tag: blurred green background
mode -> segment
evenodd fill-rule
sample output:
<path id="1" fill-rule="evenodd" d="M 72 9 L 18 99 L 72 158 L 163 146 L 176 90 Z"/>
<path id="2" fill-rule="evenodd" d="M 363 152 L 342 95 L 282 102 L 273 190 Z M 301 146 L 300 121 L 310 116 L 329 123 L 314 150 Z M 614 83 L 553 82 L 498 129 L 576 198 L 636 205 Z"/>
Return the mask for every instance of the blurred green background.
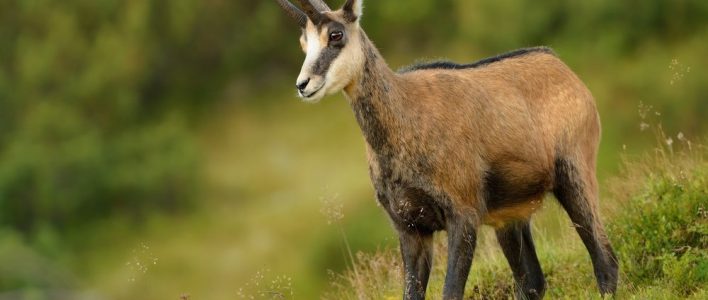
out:
<path id="1" fill-rule="evenodd" d="M 292 88 L 304 57 L 297 42 L 299 30 L 272 0 L 8 0 L 0 2 L 0 299 L 84 298 L 89 299 L 176 299 L 188 294 L 193 299 L 236 299 L 252 296 L 269 298 L 258 285 L 287 292 L 287 299 L 316 299 L 327 287 L 334 273 L 342 271 L 350 260 L 349 253 L 396 245 L 397 240 L 382 209 L 378 208 L 368 179 L 362 138 L 344 96 L 332 96 L 317 105 L 302 104 Z M 394 70 L 421 58 L 446 58 L 465 63 L 517 48 L 538 45 L 549 45 L 584 80 L 596 97 L 604 126 L 598 169 L 601 182 L 618 171 L 620 154 L 645 152 L 654 140 L 639 129 L 660 123 L 669 136 L 702 137 L 708 130 L 708 0 L 621 1 L 501 0 L 368 0 L 361 24 Z M 640 115 L 639 103 L 659 111 Z"/>

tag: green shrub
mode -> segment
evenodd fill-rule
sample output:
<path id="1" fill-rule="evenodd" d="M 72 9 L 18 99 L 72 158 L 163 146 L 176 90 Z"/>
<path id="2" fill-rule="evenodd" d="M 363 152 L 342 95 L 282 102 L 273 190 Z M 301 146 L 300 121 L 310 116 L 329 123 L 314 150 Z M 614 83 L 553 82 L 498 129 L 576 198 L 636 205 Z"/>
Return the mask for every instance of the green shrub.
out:
<path id="1" fill-rule="evenodd" d="M 75 276 L 65 268 L 41 254 L 26 243 L 23 237 L 11 231 L 0 230 L 0 290 L 4 291 L 9 290 L 21 290 L 37 288 L 54 289 L 59 289 L 74 284 L 76 280 Z"/>
<path id="2" fill-rule="evenodd" d="M 671 288 L 678 296 L 687 296 L 700 289 L 704 289 L 708 283 L 708 200 L 708 165 L 699 157 L 678 159 L 670 158 L 663 165 L 649 170 L 644 180 L 645 184 L 632 198 L 625 202 L 609 224 L 609 231 L 621 264 L 621 269 L 628 280 L 635 285 L 664 285 Z"/>
<path id="3" fill-rule="evenodd" d="M 151 209 L 174 209 L 185 206 L 192 195 L 195 187 L 196 149 L 185 125 L 177 118 L 167 119 L 138 127 L 123 129 L 114 136 L 108 135 L 82 118 L 75 110 L 65 105 L 49 103 L 43 103 L 33 108 L 10 138 L 10 142 L 0 152 L 0 226 L 10 226 L 25 232 L 33 231 L 44 225 L 49 225 L 60 231 L 68 226 L 85 224 L 113 213 L 124 213 L 139 216 Z"/>
<path id="4" fill-rule="evenodd" d="M 701 249 L 690 248 L 680 255 L 674 254 L 666 254 L 660 259 L 663 263 L 662 272 L 667 279 L 670 286 L 678 294 L 683 296 L 688 295 L 705 286 L 708 281 L 708 255 L 705 248 Z"/>
<path id="5" fill-rule="evenodd" d="M 603 198 L 605 204 L 614 205 L 607 221 L 608 233 L 620 261 L 620 281 L 618 299 L 704 299 L 707 291 L 708 277 L 708 163 L 705 159 L 708 149 L 695 145 L 687 149 L 674 152 L 671 146 L 659 146 L 653 155 L 646 155 L 634 162 L 626 164 L 625 174 L 612 181 L 612 191 Z M 587 287 L 594 285 L 595 280 L 587 253 L 573 230 L 555 231 L 556 237 L 537 235 L 537 251 L 549 286 L 547 297 L 562 299 L 601 299 L 596 289 Z M 380 298 L 398 298 L 402 290 L 400 258 L 396 248 L 374 254 L 360 255 L 354 266 L 355 272 L 350 271 L 336 278 L 328 297 L 335 299 Z M 468 282 L 467 295 L 472 295 L 472 299 L 509 299 L 513 297 L 509 287 L 512 282 L 506 262 L 498 249 L 494 251 L 480 250 L 495 247 L 496 241 L 482 238 L 476 254 L 473 270 Z M 429 297 L 436 300 L 440 296 L 445 272 L 446 253 L 444 239 L 437 238 L 435 263 L 429 286 Z M 562 224 L 567 221 L 560 208 L 549 205 L 544 209 L 554 214 L 541 214 L 535 220 L 551 224 Z"/>
<path id="6" fill-rule="evenodd" d="M 196 187 L 197 148 L 189 125 L 192 103 L 200 103 L 218 90 L 210 88 L 215 79 L 208 76 L 190 76 L 211 70 L 211 65 L 202 63 L 214 54 L 195 51 L 187 41 L 201 33 L 192 31 L 192 20 L 201 10 L 188 7 L 198 2 L 171 4 L 154 1 L 127 2 L 121 1 L 25 1 L 17 0 L 0 3 L 0 227 L 10 227 L 29 234 L 44 226 L 63 233 L 68 226 L 81 226 L 114 213 L 121 213 L 138 217 L 151 211 L 175 209 L 186 206 Z M 222 49 L 217 44 L 208 49 Z M 224 24 L 211 24 L 216 28 Z"/>

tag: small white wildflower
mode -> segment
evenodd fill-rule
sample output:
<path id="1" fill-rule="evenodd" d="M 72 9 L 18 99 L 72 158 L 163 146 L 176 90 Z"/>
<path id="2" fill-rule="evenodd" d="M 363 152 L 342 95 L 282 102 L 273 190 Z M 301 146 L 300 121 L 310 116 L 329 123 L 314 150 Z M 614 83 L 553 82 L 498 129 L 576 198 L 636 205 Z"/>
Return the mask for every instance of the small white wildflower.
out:
<path id="1" fill-rule="evenodd" d="M 678 61 L 675 57 L 674 59 L 672 59 L 670 66 L 669 64 L 669 69 L 673 70 L 676 65 L 678 65 Z"/>
<path id="2" fill-rule="evenodd" d="M 638 113 L 641 119 L 643 119 L 645 118 L 648 111 L 652 109 L 651 108 L 647 106 L 641 101 L 640 100 L 638 107 Z"/>
<path id="3" fill-rule="evenodd" d="M 343 203 L 339 199 L 339 194 L 335 194 L 330 196 L 323 196 L 319 198 L 322 203 L 322 207 L 319 211 L 327 218 L 327 224 L 330 225 L 339 221 L 343 219 L 344 215 L 343 210 Z"/>
<path id="4" fill-rule="evenodd" d="M 669 64 L 669 69 L 672 73 L 672 77 L 670 80 L 670 84 L 673 85 L 678 82 L 682 80 L 685 74 L 690 73 L 691 68 L 687 66 L 685 67 L 677 60 L 679 59 L 672 59 L 670 66 Z"/>
<path id="5" fill-rule="evenodd" d="M 669 137 L 666 141 L 666 143 L 668 146 L 672 146 L 673 142 L 673 139 Z"/>
<path id="6" fill-rule="evenodd" d="M 649 128 L 650 126 L 650 125 L 644 122 L 640 123 L 640 131 L 643 131 Z"/>
<path id="7" fill-rule="evenodd" d="M 130 269 L 131 275 L 128 280 L 131 282 L 136 282 L 136 274 L 139 273 L 146 274 L 149 270 L 149 265 L 156 265 L 158 260 L 150 250 L 150 247 L 145 243 L 141 242 L 137 247 L 131 250 L 132 257 L 127 263 L 126 261 L 126 266 Z"/>

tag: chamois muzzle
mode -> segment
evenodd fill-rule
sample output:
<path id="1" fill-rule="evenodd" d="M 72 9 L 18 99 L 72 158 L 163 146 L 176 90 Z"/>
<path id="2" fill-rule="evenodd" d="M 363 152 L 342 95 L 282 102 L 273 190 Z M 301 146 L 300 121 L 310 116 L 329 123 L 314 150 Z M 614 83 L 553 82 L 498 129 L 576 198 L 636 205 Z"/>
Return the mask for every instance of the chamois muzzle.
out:
<path id="1" fill-rule="evenodd" d="M 305 80 L 296 84 L 296 87 L 298 91 L 302 94 L 310 81 L 309 77 L 308 79 Z"/>

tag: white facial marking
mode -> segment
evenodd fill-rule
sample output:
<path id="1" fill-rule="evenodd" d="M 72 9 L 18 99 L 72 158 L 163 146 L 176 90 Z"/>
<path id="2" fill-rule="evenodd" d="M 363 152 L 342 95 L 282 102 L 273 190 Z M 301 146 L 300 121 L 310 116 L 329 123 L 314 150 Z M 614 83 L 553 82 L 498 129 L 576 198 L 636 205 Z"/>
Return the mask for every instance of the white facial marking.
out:
<path id="1" fill-rule="evenodd" d="M 322 87 L 323 83 L 321 78 L 314 78 L 322 76 L 315 76 L 311 74 L 312 68 L 319 57 L 322 49 L 322 47 L 318 31 L 314 25 L 308 20 L 305 33 L 306 37 L 306 57 L 301 69 L 301 71 L 297 79 L 297 83 L 303 82 L 309 79 L 309 83 L 303 91 L 298 95 L 306 101 L 316 101 L 320 99 L 313 99 Z"/>
<path id="2" fill-rule="evenodd" d="M 326 87 L 326 94 L 330 94 L 338 92 L 351 82 L 352 78 L 356 76 L 356 72 L 360 71 L 364 62 L 364 54 L 361 49 L 360 37 L 357 31 L 350 31 L 347 44 L 336 59 L 331 64 L 329 71 L 326 75 L 327 82 Z"/>
<path id="3" fill-rule="evenodd" d="M 313 26 L 309 26 L 309 27 L 306 33 L 307 37 L 307 42 L 306 57 L 303 65 L 303 69 L 300 71 L 302 76 L 306 68 L 309 69 L 315 62 L 318 58 L 322 49 L 320 38 L 317 31 Z M 306 71 L 309 73 L 309 70 Z"/>

